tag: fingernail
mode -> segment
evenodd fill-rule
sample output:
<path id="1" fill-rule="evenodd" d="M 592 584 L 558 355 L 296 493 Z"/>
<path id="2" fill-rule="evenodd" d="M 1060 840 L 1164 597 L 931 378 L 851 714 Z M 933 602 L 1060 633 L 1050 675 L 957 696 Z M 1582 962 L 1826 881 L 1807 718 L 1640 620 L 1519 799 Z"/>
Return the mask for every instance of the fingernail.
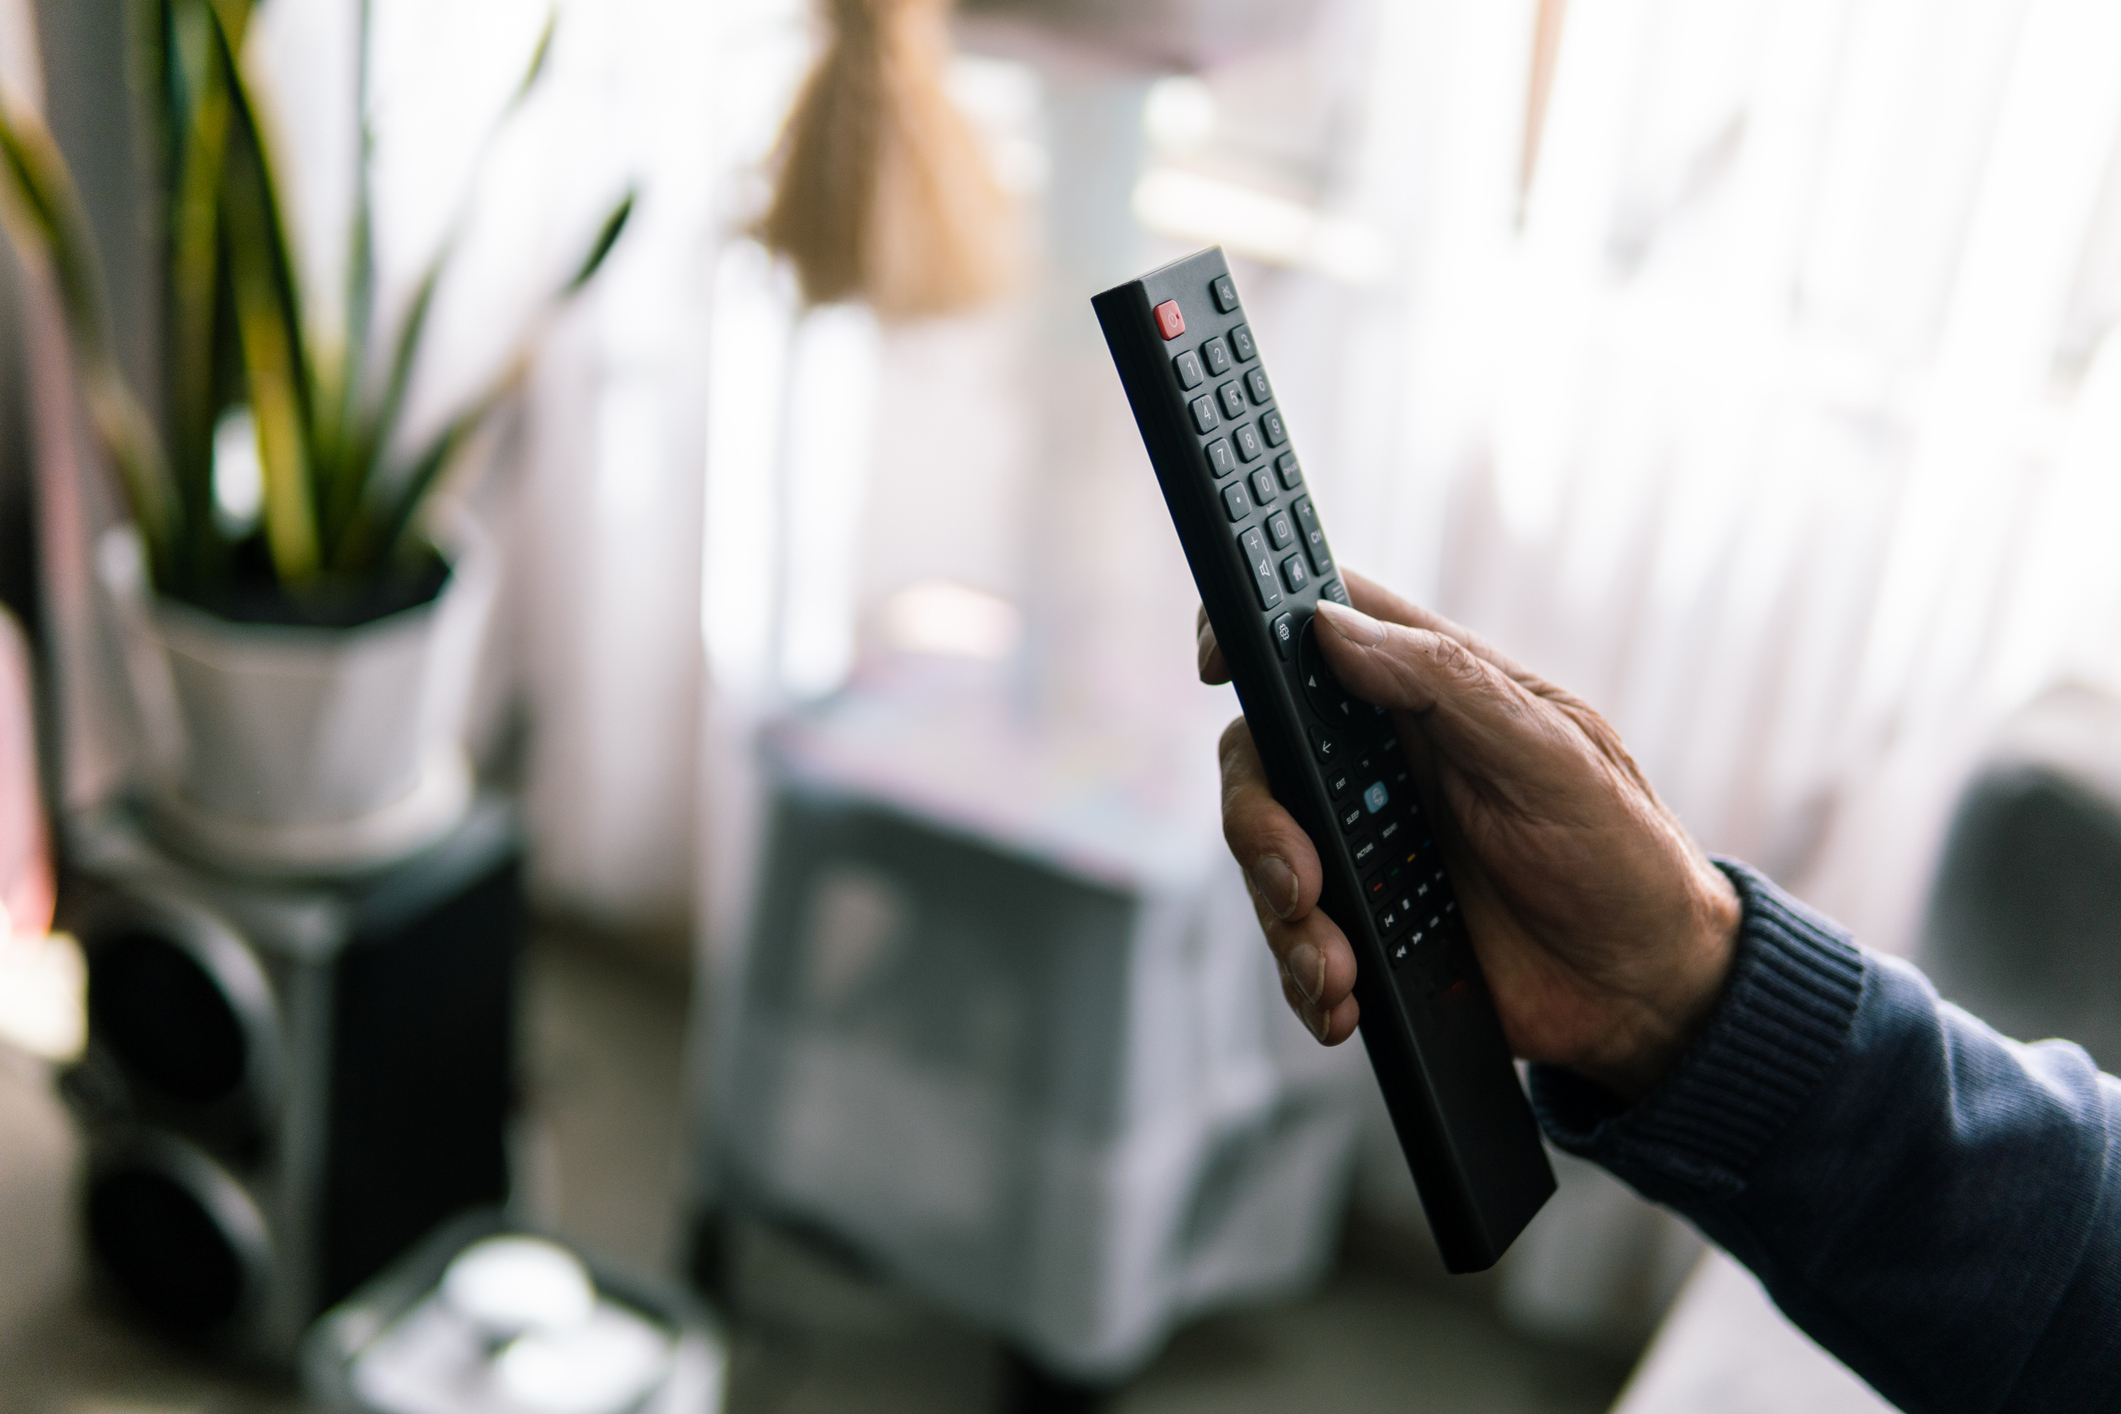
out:
<path id="1" fill-rule="evenodd" d="M 1319 1002 L 1323 989 L 1326 967 L 1322 954 L 1309 943 L 1297 943 L 1286 956 L 1285 966 L 1296 987 L 1314 1006 Z"/>
<path id="2" fill-rule="evenodd" d="M 1254 888 L 1278 917 L 1286 921 L 1295 913 L 1298 901 L 1299 885 L 1293 870 L 1277 856 L 1269 855 L 1256 860 L 1249 868 L 1248 873 Z"/>
<path id="3" fill-rule="evenodd" d="M 1334 631 L 1344 638 L 1363 646 L 1375 646 L 1385 641 L 1384 625 L 1367 615 L 1329 600 L 1322 600 L 1317 606 L 1317 612 Z"/>
<path id="4" fill-rule="evenodd" d="M 1321 1043 L 1326 1042 L 1330 1027 L 1330 1019 L 1327 1014 L 1314 1008 L 1310 1008 L 1311 1014 L 1305 1018 L 1307 1024 Z"/>

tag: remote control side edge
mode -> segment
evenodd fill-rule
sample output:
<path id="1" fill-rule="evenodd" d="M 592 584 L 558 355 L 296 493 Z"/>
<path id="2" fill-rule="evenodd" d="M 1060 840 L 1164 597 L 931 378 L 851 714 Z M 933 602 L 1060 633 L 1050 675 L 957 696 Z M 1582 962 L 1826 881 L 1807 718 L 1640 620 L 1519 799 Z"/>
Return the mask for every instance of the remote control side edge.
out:
<path id="1" fill-rule="evenodd" d="M 1325 878 L 1321 907 L 1342 926 L 1359 960 L 1356 988 L 1364 1042 L 1448 1270 L 1463 1272 L 1490 1267 L 1551 1192 L 1553 1180 L 1477 967 L 1471 980 L 1479 994 L 1417 1018 L 1395 986 L 1361 900 L 1360 883 L 1338 849 L 1320 849 Z M 1194 463 L 1199 459 L 1194 437 L 1154 391 L 1170 378 L 1165 350 L 1153 337 L 1146 277 L 1108 290 L 1093 301 L 1191 569 L 1233 677 L 1273 792 L 1312 839 L 1338 840 L 1318 772 L 1306 753 L 1305 723 L 1261 613 L 1251 601 L 1247 567 Z M 1468 1173 L 1486 1157 L 1517 1178 L 1500 1192 L 1475 1193 Z M 1430 1048 L 1453 1054 L 1444 1064 L 1424 1063 Z M 1465 1117 L 1494 1114 L 1497 1121 L 1469 1126 Z M 1460 1116 L 1455 1135 L 1448 1116 Z"/>

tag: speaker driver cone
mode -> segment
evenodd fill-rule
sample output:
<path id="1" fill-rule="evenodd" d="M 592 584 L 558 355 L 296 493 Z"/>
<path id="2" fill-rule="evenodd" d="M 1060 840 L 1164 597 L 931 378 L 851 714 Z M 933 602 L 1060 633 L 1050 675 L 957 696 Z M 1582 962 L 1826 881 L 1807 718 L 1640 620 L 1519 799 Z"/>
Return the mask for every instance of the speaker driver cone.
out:
<path id="1" fill-rule="evenodd" d="M 87 998 L 91 1035 L 120 1062 L 130 1086 L 197 1115 L 242 1113 L 255 1121 L 269 1108 L 277 1066 L 279 1021 L 270 986 L 254 957 L 228 927 L 210 914 L 172 905 L 110 907 L 89 918 L 82 930 L 88 965 Z"/>
<path id="2" fill-rule="evenodd" d="M 179 1337 L 200 1339 L 226 1327 L 259 1296 L 270 1265 L 269 1241 L 261 1215 L 241 1186 L 202 1152 L 165 1135 L 139 1140 L 92 1166 L 86 1197 L 90 1249 L 102 1270 L 150 1322 Z"/>

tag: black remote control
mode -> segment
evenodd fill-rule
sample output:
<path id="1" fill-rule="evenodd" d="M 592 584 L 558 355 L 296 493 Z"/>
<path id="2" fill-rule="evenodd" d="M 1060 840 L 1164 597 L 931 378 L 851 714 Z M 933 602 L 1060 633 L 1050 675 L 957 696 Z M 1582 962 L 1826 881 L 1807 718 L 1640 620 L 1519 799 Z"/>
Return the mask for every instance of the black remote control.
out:
<path id="1" fill-rule="evenodd" d="M 1467 1273 L 1491 1267 L 1552 1193 L 1556 1184 L 1389 714 L 1350 697 L 1331 676 L 1316 645 L 1311 612 L 1321 596 L 1349 602 L 1220 247 L 1190 256 L 1095 296 L 1095 308 L 1275 794 L 1316 843 L 1324 868 L 1323 907 L 1356 949 L 1361 1033 L 1447 1270 Z"/>

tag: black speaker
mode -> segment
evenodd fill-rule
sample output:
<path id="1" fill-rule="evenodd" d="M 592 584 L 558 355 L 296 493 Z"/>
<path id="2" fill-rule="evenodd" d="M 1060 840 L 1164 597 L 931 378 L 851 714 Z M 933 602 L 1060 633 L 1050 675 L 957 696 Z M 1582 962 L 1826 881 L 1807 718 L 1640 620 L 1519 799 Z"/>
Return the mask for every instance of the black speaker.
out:
<path id="1" fill-rule="evenodd" d="M 468 1208 L 504 1203 L 509 1193 L 508 1134 L 514 1095 L 514 994 L 522 908 L 520 829 L 507 803 L 483 798 L 452 835 L 407 861 L 356 878 L 294 884 L 235 879 L 162 851 L 120 811 L 71 835 L 60 920 L 81 941 L 88 969 L 88 1047 L 60 1084 L 87 1135 L 83 1204 L 89 1249 L 100 1276 L 135 1313 L 167 1333 L 245 1359 L 285 1365 L 313 1317 L 383 1269 L 440 1223 Z"/>

